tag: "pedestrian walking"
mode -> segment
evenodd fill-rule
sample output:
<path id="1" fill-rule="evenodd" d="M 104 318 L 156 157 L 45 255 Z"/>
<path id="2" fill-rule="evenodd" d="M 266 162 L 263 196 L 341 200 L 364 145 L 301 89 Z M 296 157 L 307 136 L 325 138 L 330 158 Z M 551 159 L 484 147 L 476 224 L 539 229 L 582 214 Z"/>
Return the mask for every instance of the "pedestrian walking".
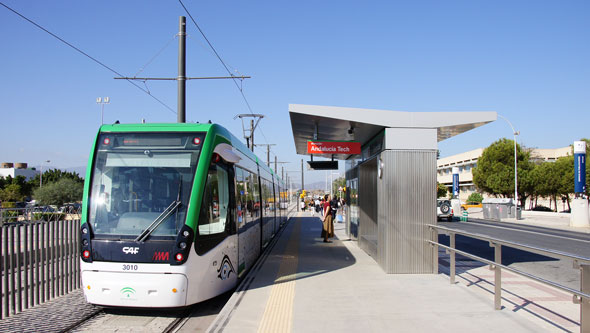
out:
<path id="1" fill-rule="evenodd" d="M 322 220 L 323 224 L 321 237 L 323 237 L 323 242 L 327 243 L 332 242 L 328 239 L 334 237 L 334 233 L 333 216 L 331 211 L 330 196 L 326 194 L 325 198 L 324 209 L 323 219 Z"/>

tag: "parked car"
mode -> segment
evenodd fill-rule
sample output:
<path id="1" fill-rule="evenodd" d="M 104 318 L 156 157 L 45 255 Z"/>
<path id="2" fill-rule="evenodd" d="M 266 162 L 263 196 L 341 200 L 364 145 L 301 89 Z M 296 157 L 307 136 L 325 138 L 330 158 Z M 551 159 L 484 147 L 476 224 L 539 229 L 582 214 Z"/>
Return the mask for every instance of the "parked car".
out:
<path id="1" fill-rule="evenodd" d="M 437 219 L 441 219 L 445 218 L 449 221 L 453 221 L 453 209 L 452 209 L 450 200 L 444 199 L 437 199 Z"/>
<path id="2" fill-rule="evenodd" d="M 481 208 L 483 207 L 481 202 L 477 202 L 473 201 L 471 202 L 466 202 L 466 203 L 461 205 L 462 210 L 466 210 L 469 208 Z"/>
<path id="3" fill-rule="evenodd" d="M 539 205 L 536 206 L 531 210 L 535 211 L 539 211 L 552 212 L 554 211 L 550 208 L 545 206 Z"/>
<path id="4" fill-rule="evenodd" d="M 57 210 L 53 208 L 55 207 L 49 206 L 37 206 L 33 208 L 33 212 L 38 213 L 52 213 L 56 211 Z"/>
<path id="5" fill-rule="evenodd" d="M 66 204 L 58 209 L 58 212 L 63 213 L 67 213 L 69 214 L 76 213 L 80 210 L 81 206 L 81 204 L 77 203 L 66 203 Z"/>

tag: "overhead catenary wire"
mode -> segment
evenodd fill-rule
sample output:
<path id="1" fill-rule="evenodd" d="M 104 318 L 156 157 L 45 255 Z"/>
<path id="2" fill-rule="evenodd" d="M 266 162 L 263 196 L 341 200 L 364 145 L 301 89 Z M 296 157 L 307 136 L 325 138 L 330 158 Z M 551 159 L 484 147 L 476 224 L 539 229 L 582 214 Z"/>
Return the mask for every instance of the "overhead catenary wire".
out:
<path id="1" fill-rule="evenodd" d="M 87 57 L 101 66 L 115 74 L 120 77 L 125 77 L 119 73 L 115 70 L 93 57 L 88 54 L 65 40 L 28 18 L 18 12 L 0 1 L 0 5 L 11 11 L 17 15 L 53 37 Z M 141 87 L 131 80 L 126 80 L 130 83 L 151 97 L 176 115 L 176 112 L 162 101 L 153 95 L 147 90 Z"/>
<path id="2" fill-rule="evenodd" d="M 193 17 L 184 4 L 181 0 L 179 2 L 193 23 L 197 28 L 207 43 L 213 51 L 215 55 L 221 63 L 230 76 L 234 76 L 229 69 L 227 65 L 220 56 L 216 49 L 213 46 Z M 253 110 L 244 93 L 242 87 L 240 87 L 235 79 L 232 80 L 238 89 L 247 107 L 251 114 L 254 114 Z M 259 130 L 263 137 L 266 143 L 269 143 L 264 133 L 261 128 Z"/>
<path id="3" fill-rule="evenodd" d="M 174 35 L 150 60 L 143 66 L 140 69 L 134 76 L 135 77 L 145 70 L 146 67 L 148 66 L 162 53 L 171 43 L 176 38 L 177 34 L 174 34 Z"/>

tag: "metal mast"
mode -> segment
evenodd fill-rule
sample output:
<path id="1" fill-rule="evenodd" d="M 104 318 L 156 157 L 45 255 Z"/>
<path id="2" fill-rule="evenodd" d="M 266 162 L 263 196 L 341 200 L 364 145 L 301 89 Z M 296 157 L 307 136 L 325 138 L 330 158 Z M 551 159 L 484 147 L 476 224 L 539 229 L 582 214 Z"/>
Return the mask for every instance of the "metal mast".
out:
<path id="1" fill-rule="evenodd" d="M 130 77 L 116 77 L 113 79 L 134 80 L 144 81 L 153 80 L 174 80 L 178 81 L 177 122 L 182 123 L 186 122 L 186 81 L 189 80 L 214 79 L 242 79 L 250 78 L 250 76 L 228 76 L 206 77 L 186 77 L 186 17 L 180 15 L 179 20 L 179 31 L 178 35 L 179 37 L 178 60 L 178 76 L 175 78 L 170 78 L 136 77 L 138 76 Z"/>
<path id="2" fill-rule="evenodd" d="M 186 17 L 180 15 L 179 22 L 179 33 L 178 62 L 178 75 L 177 80 L 178 84 L 177 115 L 177 123 L 185 123 L 186 121 L 186 52 Z"/>

